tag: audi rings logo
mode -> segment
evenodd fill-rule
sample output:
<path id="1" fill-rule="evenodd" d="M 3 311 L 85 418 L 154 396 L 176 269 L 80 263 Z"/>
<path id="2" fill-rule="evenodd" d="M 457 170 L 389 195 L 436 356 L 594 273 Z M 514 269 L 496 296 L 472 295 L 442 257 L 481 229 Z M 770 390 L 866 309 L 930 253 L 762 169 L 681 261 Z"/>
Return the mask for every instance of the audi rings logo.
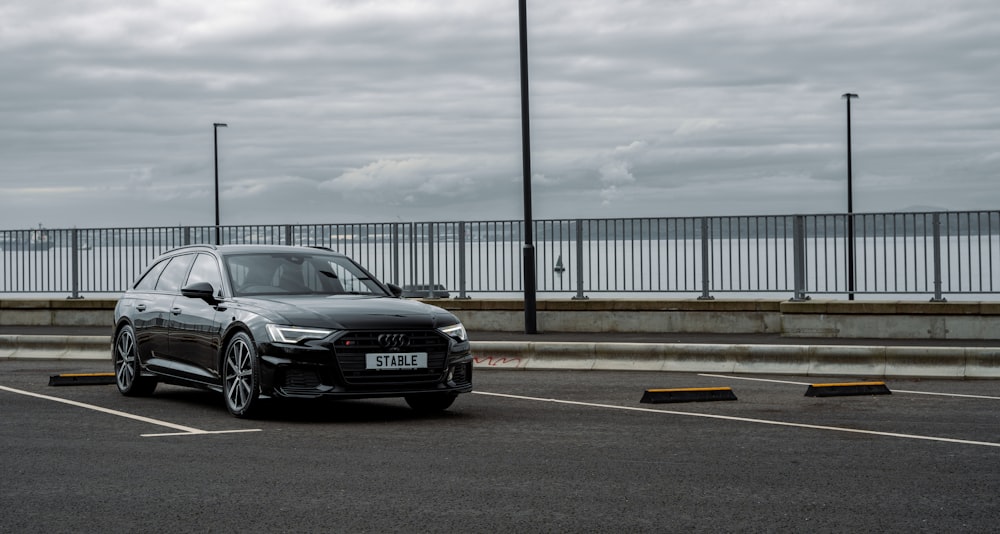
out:
<path id="1" fill-rule="evenodd" d="M 410 345 L 410 339 L 408 335 L 404 334 L 382 334 L 377 337 L 380 346 L 388 350 L 397 351 L 404 349 Z"/>

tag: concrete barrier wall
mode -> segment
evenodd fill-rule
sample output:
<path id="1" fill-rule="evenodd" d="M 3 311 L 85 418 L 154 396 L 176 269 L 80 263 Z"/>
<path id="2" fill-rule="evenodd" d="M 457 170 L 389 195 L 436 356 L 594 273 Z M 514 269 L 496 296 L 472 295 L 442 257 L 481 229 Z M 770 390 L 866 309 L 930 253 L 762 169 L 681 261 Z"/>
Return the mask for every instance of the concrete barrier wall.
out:
<path id="1" fill-rule="evenodd" d="M 878 378 L 922 377 L 927 378 L 1000 378 L 1000 348 L 991 348 L 852 346 L 665 344 L 620 343 L 472 342 L 476 368 L 540 370 L 603 370 L 660 371 L 737 374 L 766 374 L 808 376 L 844 376 Z"/>
<path id="2" fill-rule="evenodd" d="M 838 301 L 713 300 L 546 300 L 537 302 L 537 328 L 544 332 L 619 332 L 738 333 L 742 334 L 775 333 L 788 337 L 902 339 L 1000 339 L 1000 302 Z M 519 300 L 436 300 L 431 302 L 450 310 L 461 318 L 470 331 L 523 331 L 523 303 Z"/>
<path id="3" fill-rule="evenodd" d="M 38 299 L 0 299 L 0 326 L 107 326 L 110 332 L 116 299 L 54 299 L 50 300 Z"/>
<path id="4" fill-rule="evenodd" d="M 897 338 L 920 339 L 1000 339 L 1000 302 L 880 302 L 806 301 L 802 302 L 785 302 L 780 305 L 783 336 L 795 337 Z"/>
<path id="5" fill-rule="evenodd" d="M 692 299 L 657 300 L 641 299 L 607 299 L 573 300 L 560 299 L 537 301 L 537 328 L 543 332 L 617 332 L 632 333 L 655 332 L 700 333 L 775 333 L 790 337 L 806 337 L 895 339 L 1000 339 L 1000 302 L 828 301 L 797 302 L 761 299 L 702 300 Z M 19 325 L 42 326 L 111 326 L 115 299 L 52 300 L 0 299 L 0 326 Z M 471 331 L 523 332 L 523 301 L 513 299 L 477 299 L 463 300 L 438 299 L 426 301 L 454 312 Z"/>

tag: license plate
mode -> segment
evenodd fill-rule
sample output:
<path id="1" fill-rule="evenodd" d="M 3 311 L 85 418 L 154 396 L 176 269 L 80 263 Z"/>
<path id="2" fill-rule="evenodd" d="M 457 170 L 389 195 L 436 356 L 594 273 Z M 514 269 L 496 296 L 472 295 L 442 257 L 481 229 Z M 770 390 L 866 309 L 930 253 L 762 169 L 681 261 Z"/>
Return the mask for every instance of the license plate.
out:
<path id="1" fill-rule="evenodd" d="M 372 353 L 366 354 L 366 368 L 369 370 L 395 370 L 422 369 L 427 367 L 427 353 L 423 352 L 416 353 Z"/>

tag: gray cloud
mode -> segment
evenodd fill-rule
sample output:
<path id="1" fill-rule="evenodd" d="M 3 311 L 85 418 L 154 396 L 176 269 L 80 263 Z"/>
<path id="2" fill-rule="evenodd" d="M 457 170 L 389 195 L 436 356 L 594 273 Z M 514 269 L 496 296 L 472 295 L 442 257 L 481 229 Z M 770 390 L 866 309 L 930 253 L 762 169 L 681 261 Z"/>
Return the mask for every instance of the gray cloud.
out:
<path id="1" fill-rule="evenodd" d="M 212 122 L 228 122 L 219 132 L 223 223 L 344 222 L 383 220 L 516 219 L 522 216 L 520 117 L 516 4 L 476 1 L 173 2 L 155 5 L 106 0 L 36 3 L 14 0 L 0 9 L 0 228 L 199 224 L 213 221 Z M 845 91 L 853 93 L 855 210 L 880 211 L 930 205 L 947 209 L 997 209 L 998 201 L 1000 106 L 995 99 L 1000 53 L 994 26 L 1000 6 L 990 1 L 921 2 L 551 1 L 528 2 L 534 215 L 539 218 L 836 212 L 845 210 Z"/>

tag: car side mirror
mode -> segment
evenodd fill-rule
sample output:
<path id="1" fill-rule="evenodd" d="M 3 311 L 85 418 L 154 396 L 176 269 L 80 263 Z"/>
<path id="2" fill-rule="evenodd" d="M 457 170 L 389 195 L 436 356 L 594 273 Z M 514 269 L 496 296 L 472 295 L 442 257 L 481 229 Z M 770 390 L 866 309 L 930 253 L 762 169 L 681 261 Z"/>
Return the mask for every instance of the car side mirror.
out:
<path id="1" fill-rule="evenodd" d="M 387 286 L 394 297 L 398 298 L 402 296 L 404 290 L 399 286 L 392 283 L 388 283 Z"/>
<path id="2" fill-rule="evenodd" d="M 197 282 L 181 288 L 181 293 L 184 297 L 201 299 L 211 304 L 218 302 L 214 295 L 214 288 L 209 282 Z"/>

